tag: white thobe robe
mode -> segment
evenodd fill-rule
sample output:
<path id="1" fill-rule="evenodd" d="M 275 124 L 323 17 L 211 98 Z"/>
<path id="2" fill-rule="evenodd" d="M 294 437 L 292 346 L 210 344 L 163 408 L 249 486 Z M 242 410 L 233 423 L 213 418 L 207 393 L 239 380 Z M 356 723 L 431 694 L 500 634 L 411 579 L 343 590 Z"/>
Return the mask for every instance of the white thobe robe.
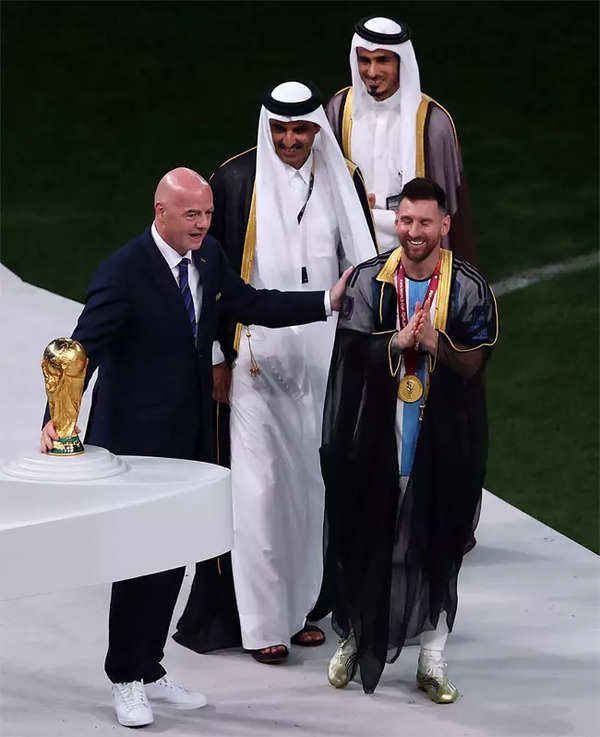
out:
<path id="1" fill-rule="evenodd" d="M 280 643 L 289 646 L 291 636 L 301 629 L 318 596 L 322 577 L 322 548 L 324 493 L 319 461 L 322 415 L 328 370 L 337 319 L 333 317 L 324 322 L 294 327 L 274 329 L 252 326 L 251 345 L 261 373 L 251 377 L 248 342 L 243 328 L 230 394 L 231 414 L 230 423 L 234 534 L 232 566 L 244 648 L 257 649 Z M 339 278 L 339 232 L 328 182 L 316 160 L 314 187 L 304 213 L 303 227 L 291 228 L 294 235 L 289 243 L 257 243 L 251 284 L 258 288 L 290 288 L 289 284 L 264 283 L 261 274 L 261 253 L 274 248 L 298 270 L 295 290 L 326 290 Z M 306 201 L 313 159 L 312 154 L 300 171 L 287 167 L 291 223 L 297 224 L 296 216 Z M 302 284 L 300 265 L 305 265 L 309 283 Z"/>
<path id="2" fill-rule="evenodd" d="M 397 197 L 400 193 L 403 185 L 412 177 L 402 170 L 402 153 L 400 145 L 402 134 L 400 112 L 400 89 L 384 101 L 366 100 L 366 109 L 353 119 L 351 138 L 351 151 L 352 159 L 359 167 L 364 178 L 367 192 L 376 195 L 376 202 L 372 211 L 380 253 L 398 247 L 398 239 L 394 228 L 395 210 L 387 208 L 389 198 Z"/>

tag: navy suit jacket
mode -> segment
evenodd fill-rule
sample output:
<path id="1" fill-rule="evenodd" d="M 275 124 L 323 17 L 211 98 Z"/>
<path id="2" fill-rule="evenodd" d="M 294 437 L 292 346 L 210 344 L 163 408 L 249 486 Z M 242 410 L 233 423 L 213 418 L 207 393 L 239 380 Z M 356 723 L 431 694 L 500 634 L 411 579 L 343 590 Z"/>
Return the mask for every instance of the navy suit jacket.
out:
<path id="1" fill-rule="evenodd" d="M 98 368 L 85 442 L 104 447 L 117 454 L 160 456 L 212 461 L 213 434 L 211 424 L 212 366 L 212 343 L 215 336 L 218 308 L 244 324 L 258 324 L 273 328 L 325 320 L 324 292 L 281 292 L 273 290 L 256 290 L 243 282 L 231 268 L 217 240 L 208 234 L 193 256 L 203 290 L 196 345 L 180 290 L 167 263 L 155 244 L 149 229 L 110 256 L 98 269 L 91 281 L 83 310 L 72 337 L 82 343 L 89 358 L 87 378 Z"/>

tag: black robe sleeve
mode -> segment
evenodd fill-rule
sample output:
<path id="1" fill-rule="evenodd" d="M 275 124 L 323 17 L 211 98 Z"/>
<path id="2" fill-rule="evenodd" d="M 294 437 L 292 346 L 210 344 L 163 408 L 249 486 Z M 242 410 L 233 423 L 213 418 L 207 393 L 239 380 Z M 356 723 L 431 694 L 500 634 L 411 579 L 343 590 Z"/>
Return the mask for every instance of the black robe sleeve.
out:
<path id="1" fill-rule="evenodd" d="M 219 241 L 233 270 L 240 275 L 247 226 L 251 205 L 256 166 L 256 149 L 254 148 L 228 161 L 216 170 L 210 180 L 214 201 L 214 212 L 210 231 Z M 219 314 L 217 338 L 229 367 L 235 359 L 234 342 L 236 324 L 231 316 L 226 317 Z"/>
<path id="2" fill-rule="evenodd" d="M 379 253 L 379 249 L 376 236 L 375 225 L 368 199 L 365 181 L 359 168 L 357 167 L 353 174 L 353 180 L 369 229 L 377 253 Z"/>

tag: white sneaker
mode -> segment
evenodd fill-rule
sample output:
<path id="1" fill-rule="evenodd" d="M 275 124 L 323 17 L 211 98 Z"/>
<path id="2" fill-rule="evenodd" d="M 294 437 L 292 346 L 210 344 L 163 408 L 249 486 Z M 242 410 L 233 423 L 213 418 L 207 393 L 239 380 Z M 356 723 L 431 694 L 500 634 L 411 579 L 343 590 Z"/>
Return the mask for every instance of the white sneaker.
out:
<path id="1" fill-rule="evenodd" d="M 123 726 L 132 727 L 138 727 L 150 724 L 154 721 L 152 710 L 148 702 L 143 683 L 142 681 L 131 681 L 133 682 L 114 683 L 112 687 L 113 702 L 118 722 Z"/>
<path id="2" fill-rule="evenodd" d="M 207 700 L 203 694 L 198 692 L 192 692 L 164 676 L 156 681 L 144 685 L 147 697 L 154 701 L 166 703 L 175 708 L 182 710 L 190 710 L 200 708 L 206 706 Z"/>

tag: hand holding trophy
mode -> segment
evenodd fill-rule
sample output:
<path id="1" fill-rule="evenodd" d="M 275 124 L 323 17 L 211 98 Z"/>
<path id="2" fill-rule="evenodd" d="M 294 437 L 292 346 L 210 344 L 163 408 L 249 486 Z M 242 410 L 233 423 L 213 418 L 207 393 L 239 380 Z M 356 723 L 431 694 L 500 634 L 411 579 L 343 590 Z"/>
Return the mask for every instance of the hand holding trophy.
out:
<path id="1" fill-rule="evenodd" d="M 84 453 L 84 448 L 78 436 L 78 429 L 76 425 L 81 403 L 88 360 L 83 346 L 77 341 L 67 338 L 56 338 L 45 348 L 41 364 L 49 406 L 52 425 L 59 439 L 43 439 L 49 447 L 46 452 L 55 455 L 72 455 Z M 52 435 L 47 431 L 49 423 L 44 429 L 44 434 Z"/>

